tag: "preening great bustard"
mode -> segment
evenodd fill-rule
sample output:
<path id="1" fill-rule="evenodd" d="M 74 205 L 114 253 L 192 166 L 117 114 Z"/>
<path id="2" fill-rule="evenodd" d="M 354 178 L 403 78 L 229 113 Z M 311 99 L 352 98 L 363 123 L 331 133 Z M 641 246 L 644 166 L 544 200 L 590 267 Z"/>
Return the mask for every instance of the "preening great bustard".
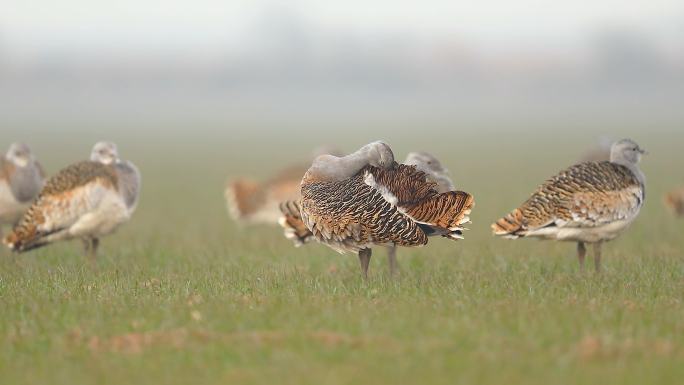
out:
<path id="1" fill-rule="evenodd" d="M 324 155 L 317 158 L 304 176 L 301 186 L 302 201 L 283 205 L 284 221 L 301 219 L 302 226 L 293 230 L 305 239 L 312 237 L 341 253 L 350 252 L 358 254 L 364 276 L 367 276 L 372 247 L 376 245 L 413 247 L 427 244 L 429 236 L 441 236 L 456 240 L 462 238 L 463 225 L 469 222 L 469 215 L 474 203 L 471 195 L 461 191 L 439 192 L 438 184 L 429 180 L 428 175 L 414 166 L 395 163 L 391 148 L 383 142 L 372 142 L 352 154 L 342 157 Z"/>
<path id="2" fill-rule="evenodd" d="M 424 152 L 413 152 L 408 154 L 403 164 L 413 166 L 426 174 L 427 180 L 436 184 L 436 189 L 438 193 L 444 193 L 455 190 L 448 171 L 434 155 Z M 296 246 L 300 246 L 314 239 L 313 235 L 304 224 L 301 218 L 300 209 L 298 201 L 291 201 L 287 202 L 283 202 L 281 207 L 282 215 L 279 222 L 284 229 L 285 236 L 293 241 Z M 391 245 L 387 247 L 388 253 L 388 263 L 391 275 L 397 274 L 398 269 L 398 263 L 396 257 L 396 245 Z"/>

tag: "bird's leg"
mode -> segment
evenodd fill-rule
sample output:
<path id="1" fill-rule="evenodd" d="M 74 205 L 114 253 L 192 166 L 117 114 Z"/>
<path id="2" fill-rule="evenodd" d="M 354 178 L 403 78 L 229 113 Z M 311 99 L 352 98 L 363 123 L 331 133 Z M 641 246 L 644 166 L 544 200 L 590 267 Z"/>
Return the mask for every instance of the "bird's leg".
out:
<path id="1" fill-rule="evenodd" d="M 95 265 L 97 255 L 97 251 L 99 244 L 99 238 L 84 238 L 83 241 L 85 253 L 91 264 Z"/>
<path id="2" fill-rule="evenodd" d="M 86 257 L 89 257 L 91 253 L 91 243 L 89 238 L 83 238 L 82 241 L 84 249 L 84 254 L 85 252 Z"/>
<path id="3" fill-rule="evenodd" d="M 391 276 L 395 276 L 398 272 L 398 262 L 396 256 L 397 247 L 393 245 L 388 247 L 388 261 L 390 273 Z"/>
<path id="4" fill-rule="evenodd" d="M 100 245 L 100 238 L 93 238 L 92 243 L 91 250 L 93 254 L 93 258 L 97 257 L 97 250 L 99 249 Z"/>
<path id="5" fill-rule="evenodd" d="M 594 244 L 594 257 L 595 269 L 598 274 L 601 270 L 601 252 L 602 242 L 598 242 Z"/>
<path id="6" fill-rule="evenodd" d="M 359 251 L 358 256 L 359 254 L 359 259 L 364 277 L 364 279 L 368 280 L 368 270 L 372 252 L 370 248 L 366 248 Z"/>
<path id="7" fill-rule="evenodd" d="M 91 238 L 91 244 L 90 251 L 91 255 L 90 256 L 93 261 L 95 261 L 97 257 L 97 253 L 99 246 L 99 242 L 100 244 L 99 238 Z"/>
<path id="8" fill-rule="evenodd" d="M 577 247 L 578 258 L 580 267 L 580 271 L 583 272 L 584 270 L 584 264 L 586 253 L 586 248 L 584 242 L 578 242 Z"/>

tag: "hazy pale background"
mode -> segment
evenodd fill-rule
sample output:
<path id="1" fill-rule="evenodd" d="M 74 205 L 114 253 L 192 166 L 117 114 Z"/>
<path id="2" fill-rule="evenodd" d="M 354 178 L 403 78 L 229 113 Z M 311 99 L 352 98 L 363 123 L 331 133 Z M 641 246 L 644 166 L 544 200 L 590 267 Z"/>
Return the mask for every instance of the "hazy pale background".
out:
<path id="1" fill-rule="evenodd" d="M 362 132 L 401 123 L 410 130 L 436 126 L 455 131 L 473 131 L 473 125 L 504 131 L 535 125 L 551 132 L 568 123 L 605 134 L 618 133 L 619 127 L 601 128 L 601 123 L 630 124 L 649 130 L 657 126 L 680 129 L 684 96 L 684 2 L 673 0 L 633 1 L 608 0 L 590 1 L 493 0 L 473 2 L 429 1 L 291 1 L 245 0 L 223 1 L 167 1 L 3 0 L 0 23 L 0 130 L 62 131 L 81 123 L 80 131 L 108 133 L 117 129 L 199 132 L 238 132 L 248 127 L 268 131 L 307 127 L 313 142 L 324 141 L 328 133 L 362 127 Z"/>

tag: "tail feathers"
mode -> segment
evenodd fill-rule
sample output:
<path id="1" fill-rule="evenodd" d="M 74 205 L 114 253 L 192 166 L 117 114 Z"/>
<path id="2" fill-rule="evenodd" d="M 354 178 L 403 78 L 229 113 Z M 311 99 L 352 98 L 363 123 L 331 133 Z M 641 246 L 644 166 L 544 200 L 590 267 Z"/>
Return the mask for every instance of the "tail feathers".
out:
<path id="1" fill-rule="evenodd" d="M 256 213 L 262 206 L 265 200 L 265 195 L 263 187 L 258 183 L 250 180 L 242 179 L 231 182 L 226 188 L 225 193 L 228 209 L 232 217 L 237 220 L 245 220 Z"/>
<path id="2" fill-rule="evenodd" d="M 450 191 L 419 202 L 407 207 L 402 207 L 406 214 L 421 224 L 429 226 L 433 230 L 427 235 L 439 235 L 453 239 L 462 239 L 462 232 L 467 229 L 463 225 L 470 223 L 470 214 L 474 205 L 474 200 L 471 194 L 460 191 Z"/>
<path id="3" fill-rule="evenodd" d="M 285 237 L 293 241 L 296 247 L 303 245 L 314 239 L 313 234 L 306 226 L 302 220 L 300 208 L 298 202 L 292 201 L 288 201 L 280 204 L 280 208 L 282 215 L 278 222 L 284 230 Z"/>
<path id="4" fill-rule="evenodd" d="M 507 238 L 512 238 L 514 239 L 524 235 L 520 233 L 524 231 L 523 224 L 523 215 L 520 209 L 516 209 L 504 217 L 501 218 L 491 225 L 492 230 L 494 235 L 503 236 Z"/>

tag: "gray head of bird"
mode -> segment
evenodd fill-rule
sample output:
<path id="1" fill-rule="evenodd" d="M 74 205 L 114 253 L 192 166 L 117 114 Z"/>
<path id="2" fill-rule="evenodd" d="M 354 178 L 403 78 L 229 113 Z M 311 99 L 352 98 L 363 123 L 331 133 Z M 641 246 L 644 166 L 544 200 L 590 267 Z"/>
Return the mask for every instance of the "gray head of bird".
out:
<path id="1" fill-rule="evenodd" d="M 371 166 L 382 168 L 389 168 L 393 165 L 394 161 L 394 156 L 392 151 L 389 145 L 381 141 L 377 141 L 370 143 L 361 148 L 361 151 L 368 161 Z"/>
<path id="2" fill-rule="evenodd" d="M 118 151 L 116 144 L 111 142 L 102 141 L 95 144 L 92 150 L 90 158 L 91 161 L 98 162 L 107 165 L 120 162 Z"/>
<path id="3" fill-rule="evenodd" d="M 412 152 L 408 154 L 404 164 L 416 166 L 418 170 L 431 174 L 442 175 L 447 175 L 449 172 L 441 163 L 436 157 L 431 154 L 424 152 Z"/>
<path id="4" fill-rule="evenodd" d="M 21 143 L 13 143 L 10 147 L 6 154 L 6 159 L 16 166 L 19 167 L 25 167 L 32 163 L 34 160 L 33 154 L 27 144 Z"/>
<path id="5" fill-rule="evenodd" d="M 639 163 L 643 154 L 648 154 L 645 150 L 640 147 L 637 143 L 630 139 L 623 139 L 614 143 L 611 147 L 611 153 L 610 158 L 611 162 L 626 164 L 635 164 Z"/>

